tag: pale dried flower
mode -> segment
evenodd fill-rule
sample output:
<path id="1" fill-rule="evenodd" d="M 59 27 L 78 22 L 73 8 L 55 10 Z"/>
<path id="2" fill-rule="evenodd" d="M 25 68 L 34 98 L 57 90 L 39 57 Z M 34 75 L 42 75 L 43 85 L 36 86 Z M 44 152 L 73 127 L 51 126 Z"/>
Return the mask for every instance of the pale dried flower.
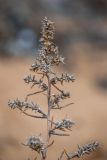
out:
<path id="1" fill-rule="evenodd" d="M 55 123 L 55 128 L 58 129 L 62 129 L 66 128 L 67 129 L 71 129 L 74 124 L 75 124 L 72 120 L 68 119 L 62 119 L 64 120 L 60 120 L 56 122 Z"/>
<path id="2" fill-rule="evenodd" d="M 30 75 L 26 76 L 24 79 L 25 83 L 30 84 L 28 83 L 32 83 L 32 87 L 36 85 L 39 85 L 37 86 L 43 90 L 47 90 L 48 88 L 48 86 L 44 83 L 42 79 L 37 80 L 35 79 L 35 75 L 32 76 Z"/>
<path id="3" fill-rule="evenodd" d="M 25 145 L 30 147 L 32 149 L 38 152 L 39 153 L 44 150 L 44 144 L 40 136 L 32 136 L 28 138 Z"/>
<path id="4" fill-rule="evenodd" d="M 62 152 L 65 153 L 67 157 L 67 160 L 73 160 L 71 159 L 78 157 L 76 158 L 81 158 L 86 155 L 88 155 L 92 152 L 96 150 L 99 146 L 99 143 L 97 141 L 93 141 L 93 142 L 86 144 L 82 146 L 79 146 L 78 144 L 78 149 L 76 152 L 72 153 L 71 152 L 69 153 L 65 152 L 67 151 Z"/>
<path id="5" fill-rule="evenodd" d="M 77 153 L 78 157 L 81 157 L 85 155 L 85 154 L 89 154 L 98 148 L 99 144 L 98 142 L 94 141 L 94 142 L 87 144 L 86 144 L 82 146 L 79 146 L 78 144 L 78 149 Z"/>

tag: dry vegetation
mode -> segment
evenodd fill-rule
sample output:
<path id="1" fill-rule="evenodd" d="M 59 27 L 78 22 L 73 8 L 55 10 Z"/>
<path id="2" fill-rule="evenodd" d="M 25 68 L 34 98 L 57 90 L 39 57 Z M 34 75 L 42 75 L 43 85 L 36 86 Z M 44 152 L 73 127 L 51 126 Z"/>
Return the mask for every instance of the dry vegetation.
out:
<path id="1" fill-rule="evenodd" d="M 87 114 L 84 115 L 87 117 Z M 67 145 L 70 146 L 70 143 Z M 91 139 L 93 139 L 92 136 Z M 40 98 L 39 96 L 38 98 Z M 89 100 L 88 98 L 87 100 Z M 77 126 L 79 127 L 79 125 Z M 69 87 L 69 86 L 68 85 L 68 87 Z M 67 88 L 67 87 L 66 86 L 66 88 Z M 82 111 L 83 113 L 83 110 Z M 71 112 L 71 114 L 72 114 L 72 113 Z M 61 114 L 60 115 L 61 117 Z M 96 118 L 96 117 L 95 116 L 95 118 Z M 78 128 L 78 129 L 79 129 L 80 128 Z M 89 134 L 89 136 L 90 136 L 90 135 Z M 83 138 L 84 140 L 84 137 Z M 89 139 L 90 139 L 90 138 L 89 137 Z M 81 138 L 81 140 L 82 140 L 82 139 Z"/>

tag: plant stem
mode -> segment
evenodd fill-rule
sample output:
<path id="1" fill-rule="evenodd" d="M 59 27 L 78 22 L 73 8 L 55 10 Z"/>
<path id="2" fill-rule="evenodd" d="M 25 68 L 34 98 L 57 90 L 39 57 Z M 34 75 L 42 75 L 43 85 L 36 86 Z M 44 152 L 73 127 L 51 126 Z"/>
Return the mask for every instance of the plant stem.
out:
<path id="1" fill-rule="evenodd" d="M 48 81 L 48 85 L 47 96 L 48 107 L 47 116 L 47 135 L 46 146 L 49 146 L 50 132 L 50 112 L 51 110 L 50 105 L 51 91 L 51 84 L 50 77 L 47 73 L 46 76 Z M 41 160 L 45 160 L 47 156 L 47 147 L 45 150 L 46 155 L 44 159 L 43 156 Z"/>
<path id="2" fill-rule="evenodd" d="M 51 109 L 50 105 L 51 91 L 51 84 L 49 75 L 47 75 L 48 83 L 48 90 L 47 97 L 48 103 L 48 107 L 47 120 L 47 143 L 49 143 L 50 133 L 50 113 Z"/>

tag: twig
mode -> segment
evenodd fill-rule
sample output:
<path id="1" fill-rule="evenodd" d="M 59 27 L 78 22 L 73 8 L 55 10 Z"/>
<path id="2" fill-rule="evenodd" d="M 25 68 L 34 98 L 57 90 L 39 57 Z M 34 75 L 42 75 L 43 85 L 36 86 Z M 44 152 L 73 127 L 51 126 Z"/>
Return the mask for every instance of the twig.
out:
<path id="1" fill-rule="evenodd" d="M 59 158 L 57 159 L 60 160 L 62 159 L 65 152 L 65 150 L 63 150 Z"/>
<path id="2" fill-rule="evenodd" d="M 20 109 L 19 109 L 21 112 L 22 113 L 33 118 L 48 118 L 45 116 L 37 116 L 29 114 L 26 112 Z"/>
<path id="3" fill-rule="evenodd" d="M 50 135 L 54 135 L 61 136 L 71 136 L 68 134 L 66 134 L 53 132 L 51 133 L 50 131 Z"/>
<path id="4" fill-rule="evenodd" d="M 56 89 L 62 93 L 63 93 L 63 90 L 60 89 L 54 84 L 51 85 L 56 88 Z"/>
<path id="5" fill-rule="evenodd" d="M 57 107 L 53 107 L 52 109 L 62 109 L 68 107 L 72 104 L 75 104 L 72 102 L 66 105 Z"/>
<path id="6" fill-rule="evenodd" d="M 54 144 L 54 139 L 48 146 L 47 145 L 45 149 L 49 148 L 50 147 Z"/>
<path id="7" fill-rule="evenodd" d="M 27 101 L 29 96 L 30 96 L 44 92 L 46 90 L 41 90 L 43 91 L 40 91 L 28 94 L 27 95 L 25 99 L 25 101 Z"/>

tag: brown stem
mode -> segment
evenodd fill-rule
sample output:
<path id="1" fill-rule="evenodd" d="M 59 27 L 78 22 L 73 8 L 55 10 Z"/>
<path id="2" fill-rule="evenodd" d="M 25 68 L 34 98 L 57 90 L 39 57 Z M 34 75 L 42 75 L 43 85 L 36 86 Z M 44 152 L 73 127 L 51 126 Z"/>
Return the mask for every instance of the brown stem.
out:
<path id="1" fill-rule="evenodd" d="M 57 159 L 60 160 L 62 159 L 65 152 L 65 151 L 64 149 L 61 153 L 60 157 Z"/>
<path id="2" fill-rule="evenodd" d="M 27 95 L 25 99 L 25 101 L 27 101 L 29 96 L 30 96 L 40 93 L 44 92 L 44 90 L 40 91 L 28 94 Z"/>
<path id="3" fill-rule="evenodd" d="M 50 133 L 50 134 L 58 136 L 71 136 L 68 134 L 64 134 L 53 132 L 54 133 Z"/>
<path id="4" fill-rule="evenodd" d="M 54 109 L 62 109 L 68 107 L 73 104 L 75 103 L 72 102 L 63 106 L 55 107 L 57 108 L 51 108 Z"/>
<path id="5" fill-rule="evenodd" d="M 52 84 L 54 88 L 55 88 L 60 92 L 62 93 L 63 91 L 60 89 L 54 84 Z"/>
<path id="6" fill-rule="evenodd" d="M 22 113 L 33 118 L 42 118 L 40 119 L 44 118 L 48 118 L 45 116 L 34 116 L 36 115 L 29 114 L 26 112 L 20 109 L 19 109 Z"/>
<path id="7" fill-rule="evenodd" d="M 51 91 L 51 84 L 49 75 L 47 74 L 46 76 L 48 81 L 48 85 L 47 96 L 48 105 L 47 118 L 47 142 L 46 146 L 49 146 L 50 132 L 51 123 L 50 122 L 50 112 L 51 108 L 50 105 Z M 46 152 L 45 156 L 46 155 L 44 159 L 45 160 L 47 156 L 47 148 L 49 147 L 45 148 L 45 154 Z"/>
<path id="8" fill-rule="evenodd" d="M 47 147 L 46 145 L 46 148 L 44 149 L 46 149 L 52 146 L 54 142 L 54 139 L 50 144 L 49 143 Z"/>
<path id="9" fill-rule="evenodd" d="M 77 153 L 75 152 L 71 154 L 73 155 L 68 155 L 65 151 L 66 157 L 67 155 L 67 160 L 70 160 L 77 157 L 79 158 Z"/>
<path id="10" fill-rule="evenodd" d="M 48 108 L 47 121 L 47 132 L 48 130 L 47 137 L 47 143 L 49 143 L 50 133 L 50 112 L 51 108 L 50 104 L 51 92 L 51 84 L 49 75 L 47 75 L 48 83 L 48 91 L 47 96 L 48 104 Z"/>
<path id="11" fill-rule="evenodd" d="M 59 156 L 58 160 L 62 160 L 64 153 L 66 155 L 67 159 L 68 160 L 70 160 L 74 158 L 78 157 L 78 156 L 77 152 L 75 152 L 70 155 L 69 155 L 65 149 L 61 152 L 60 158 Z"/>

